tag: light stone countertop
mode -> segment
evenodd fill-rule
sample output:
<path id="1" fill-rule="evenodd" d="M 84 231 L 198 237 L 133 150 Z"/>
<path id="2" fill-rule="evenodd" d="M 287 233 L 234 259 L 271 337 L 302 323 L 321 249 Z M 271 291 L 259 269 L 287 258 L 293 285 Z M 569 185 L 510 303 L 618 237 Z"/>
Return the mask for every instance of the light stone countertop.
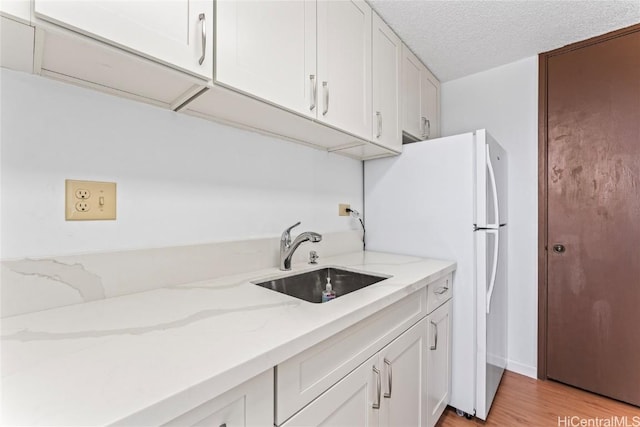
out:
<path id="1" fill-rule="evenodd" d="M 2 404 L 0 419 L 3 425 L 103 425 L 144 419 L 148 424 L 162 424 L 217 396 L 367 317 L 455 270 L 454 262 L 372 252 L 357 252 L 323 259 L 316 267 L 305 264 L 293 265 L 292 272 L 308 270 L 323 266 L 343 266 L 355 270 L 393 276 L 388 279 L 324 304 L 309 303 L 251 284 L 250 280 L 279 276 L 283 273 L 274 268 L 53 309 L 3 319 L 1 329 Z"/>

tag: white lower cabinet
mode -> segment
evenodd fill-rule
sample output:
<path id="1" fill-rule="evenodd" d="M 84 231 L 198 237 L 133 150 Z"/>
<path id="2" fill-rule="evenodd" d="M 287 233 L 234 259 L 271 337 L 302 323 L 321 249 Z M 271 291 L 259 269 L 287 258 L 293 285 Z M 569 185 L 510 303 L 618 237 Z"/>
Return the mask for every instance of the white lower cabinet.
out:
<path id="1" fill-rule="evenodd" d="M 287 427 L 300 426 L 330 426 L 341 427 L 364 426 L 378 426 L 379 411 L 373 408 L 373 402 L 382 399 L 378 392 L 382 380 L 378 360 L 378 354 L 369 359 L 282 425 Z"/>
<path id="2" fill-rule="evenodd" d="M 426 319 L 423 319 L 391 343 L 380 352 L 380 363 L 382 374 L 382 386 L 383 396 L 380 411 L 380 426 L 399 427 L 408 426 L 425 426 L 427 418 L 423 403 L 425 399 L 427 390 L 427 351 L 426 347 L 427 337 Z"/>
<path id="3" fill-rule="evenodd" d="M 428 345 L 427 356 L 427 368 L 428 374 L 426 404 L 427 420 L 428 418 L 427 427 L 433 427 L 441 416 L 450 399 L 451 381 L 451 301 L 450 299 L 426 317 L 427 322 L 428 334 L 427 341 Z"/>
<path id="4" fill-rule="evenodd" d="M 274 395 L 273 370 L 270 369 L 246 382 L 174 419 L 163 425 L 167 426 L 238 427 L 261 427 L 273 425 L 273 403 Z"/>
<path id="5" fill-rule="evenodd" d="M 451 378 L 451 290 L 452 275 L 449 274 L 355 325 L 331 337 L 278 365 L 275 374 L 276 382 L 275 425 L 284 427 L 325 426 L 434 427 L 449 401 Z"/>
<path id="6" fill-rule="evenodd" d="M 379 427 L 394 426 L 418 426 L 425 425 L 426 418 L 422 406 L 426 390 L 426 320 L 423 319 L 353 371 L 282 425 L 287 427 L 310 426 L 342 426 L 346 427 L 357 426 Z"/>

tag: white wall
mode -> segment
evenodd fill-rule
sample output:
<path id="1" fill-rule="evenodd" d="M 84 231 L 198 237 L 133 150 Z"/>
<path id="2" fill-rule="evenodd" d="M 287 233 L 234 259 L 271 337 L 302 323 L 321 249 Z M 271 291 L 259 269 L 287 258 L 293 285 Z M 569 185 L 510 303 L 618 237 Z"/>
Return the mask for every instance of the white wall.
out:
<path id="1" fill-rule="evenodd" d="M 262 237 L 278 236 L 284 228 L 300 220 L 303 224 L 296 231 L 311 230 L 322 232 L 358 230 L 354 221 L 337 215 L 338 203 L 349 203 L 356 209 L 362 209 L 362 162 L 287 142 L 39 77 L 3 69 L 1 75 L 1 254 L 4 259 L 85 253 L 103 251 L 171 246 Z M 117 221 L 67 222 L 64 218 L 64 179 L 117 181 Z"/>
<path id="2" fill-rule="evenodd" d="M 531 57 L 519 61 L 442 84 L 442 135 L 446 136 L 485 127 L 507 150 L 509 158 L 509 187 L 508 191 L 509 227 L 509 265 L 508 269 L 509 297 L 508 369 L 530 376 L 536 377 L 537 355 L 537 102 L 538 72 L 537 57 Z"/>

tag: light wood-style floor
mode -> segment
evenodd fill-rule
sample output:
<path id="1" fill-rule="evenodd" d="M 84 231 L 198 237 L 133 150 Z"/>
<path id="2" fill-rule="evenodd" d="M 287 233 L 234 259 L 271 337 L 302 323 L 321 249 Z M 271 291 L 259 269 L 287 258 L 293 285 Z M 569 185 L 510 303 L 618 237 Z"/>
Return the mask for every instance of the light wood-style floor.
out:
<path id="1" fill-rule="evenodd" d="M 449 407 L 435 427 L 456 427 L 495 426 L 504 427 L 521 426 L 544 427 L 548 426 L 561 427 L 596 426 L 603 427 L 607 426 L 640 427 L 640 408 L 626 404 L 551 381 L 540 381 L 506 371 L 494 401 L 487 422 L 475 418 L 470 421 L 463 417 L 458 417 L 453 409 Z M 619 424 L 615 424 L 616 420 L 611 417 L 618 417 Z M 601 419 L 600 425 L 596 419 Z"/>

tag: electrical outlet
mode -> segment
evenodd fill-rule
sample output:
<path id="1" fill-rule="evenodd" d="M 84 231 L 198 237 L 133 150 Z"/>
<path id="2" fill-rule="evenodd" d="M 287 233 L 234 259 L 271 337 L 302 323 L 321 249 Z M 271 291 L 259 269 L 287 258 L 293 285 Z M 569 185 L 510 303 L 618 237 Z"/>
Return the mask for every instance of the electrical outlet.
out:
<path id="1" fill-rule="evenodd" d="M 81 199 L 87 199 L 89 198 L 91 194 L 89 190 L 83 189 L 77 189 L 75 192 L 75 194 L 76 198 Z"/>
<path id="2" fill-rule="evenodd" d="M 65 183 L 66 202 L 65 215 L 66 220 L 116 220 L 116 183 L 110 182 L 78 181 L 76 180 L 66 180 Z"/>
<path id="3" fill-rule="evenodd" d="M 76 211 L 81 212 L 88 212 L 90 208 L 88 202 L 81 201 L 76 203 L 75 206 Z"/>
<path id="4" fill-rule="evenodd" d="M 348 216 L 351 214 L 346 210 L 349 209 L 350 209 L 350 204 L 339 204 L 339 213 L 338 211 L 339 216 Z"/>

